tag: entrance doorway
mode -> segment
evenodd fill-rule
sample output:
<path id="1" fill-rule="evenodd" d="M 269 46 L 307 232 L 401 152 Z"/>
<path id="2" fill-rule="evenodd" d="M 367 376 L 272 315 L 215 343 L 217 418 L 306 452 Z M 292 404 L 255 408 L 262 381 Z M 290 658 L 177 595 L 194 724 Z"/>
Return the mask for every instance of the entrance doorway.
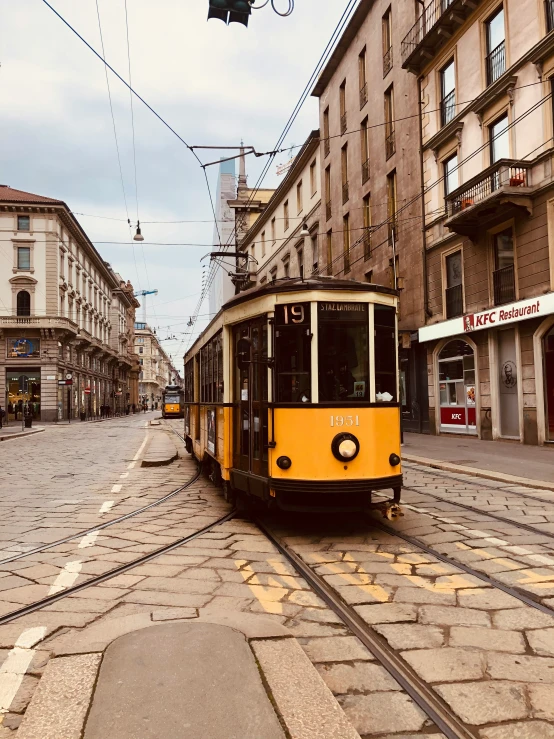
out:
<path id="1" fill-rule="evenodd" d="M 461 433 L 476 435 L 476 385 L 475 360 L 473 348 L 466 342 L 462 340 L 454 340 L 447 343 L 440 352 L 438 358 L 440 405 L 440 432 Z"/>
<path id="2" fill-rule="evenodd" d="M 554 442 L 554 327 L 552 327 L 549 333 L 545 336 L 544 341 L 545 392 L 546 402 L 546 439 L 551 442 Z"/>
<path id="3" fill-rule="evenodd" d="M 8 421 L 21 421 L 24 412 L 31 414 L 34 419 L 40 420 L 41 398 L 41 378 L 40 369 L 29 369 L 20 370 L 6 370 L 6 410 Z"/>
<path id="4" fill-rule="evenodd" d="M 519 420 L 519 409 L 515 330 L 513 328 L 498 332 L 499 392 L 500 435 L 505 438 L 520 439 Z"/>
<path id="5" fill-rule="evenodd" d="M 268 367 L 267 363 L 268 347 L 267 319 L 263 317 L 241 324 L 234 329 L 235 367 L 235 402 L 238 406 L 234 421 L 234 468 L 259 476 L 268 476 Z M 239 353 L 237 348 L 239 340 L 245 338 L 251 341 L 251 361 L 239 367 Z"/>

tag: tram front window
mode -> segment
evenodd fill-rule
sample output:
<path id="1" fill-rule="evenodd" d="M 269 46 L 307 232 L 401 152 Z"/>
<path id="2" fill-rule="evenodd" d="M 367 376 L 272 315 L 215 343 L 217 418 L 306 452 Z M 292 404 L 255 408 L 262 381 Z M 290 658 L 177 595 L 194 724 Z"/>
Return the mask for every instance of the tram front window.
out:
<path id="1" fill-rule="evenodd" d="M 311 403 L 311 348 L 310 303 L 296 303 L 298 304 L 277 305 L 275 313 L 275 338 L 277 402 L 286 403 Z"/>
<path id="2" fill-rule="evenodd" d="M 318 351 L 319 375 L 319 400 L 323 402 L 369 400 L 369 350 L 368 305 L 364 303 L 351 303 L 319 302 L 318 307 L 318 322 L 319 344 Z"/>
<path id="3" fill-rule="evenodd" d="M 396 312 L 394 307 L 375 305 L 374 310 L 375 350 L 375 381 L 376 401 L 381 402 L 392 402 L 397 400 L 396 357 L 397 352 L 396 345 Z"/>

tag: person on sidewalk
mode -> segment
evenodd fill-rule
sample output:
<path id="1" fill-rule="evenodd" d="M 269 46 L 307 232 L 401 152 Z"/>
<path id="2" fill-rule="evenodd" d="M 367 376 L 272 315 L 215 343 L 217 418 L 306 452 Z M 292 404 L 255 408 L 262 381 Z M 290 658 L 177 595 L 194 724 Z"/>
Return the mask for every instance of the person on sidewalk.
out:
<path id="1" fill-rule="evenodd" d="M 0 430 L 3 426 L 3 419 L 5 416 L 5 411 L 0 404 Z"/>

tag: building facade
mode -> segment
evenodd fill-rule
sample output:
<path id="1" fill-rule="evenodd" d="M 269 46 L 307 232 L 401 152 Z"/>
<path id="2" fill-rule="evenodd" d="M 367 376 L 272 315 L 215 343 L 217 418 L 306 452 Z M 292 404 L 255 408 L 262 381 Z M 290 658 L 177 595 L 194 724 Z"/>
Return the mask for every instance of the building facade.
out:
<path id="1" fill-rule="evenodd" d="M 154 330 L 144 322 L 136 322 L 134 339 L 135 345 L 135 352 L 138 357 L 139 366 L 138 387 L 138 404 L 146 404 L 150 407 L 158 407 L 162 400 L 162 392 L 167 385 L 177 385 L 182 386 L 183 381 L 173 363 L 162 347 Z"/>
<path id="2" fill-rule="evenodd" d="M 38 420 L 51 421 L 100 415 L 103 407 L 110 407 L 111 411 L 123 413 L 138 390 L 138 360 L 133 354 L 134 313 L 138 305 L 130 283 L 126 283 L 104 262 L 67 206 L 64 202 L 0 185 L 0 227 L 4 268 L 0 282 L 0 402 L 7 412 L 8 421 L 20 420 L 24 410 Z"/>
<path id="3" fill-rule="evenodd" d="M 427 360 L 425 347 L 419 343 L 418 329 L 425 323 L 424 302 L 422 211 L 419 197 L 421 189 L 417 81 L 401 67 L 401 42 L 414 20 L 416 2 L 409 0 L 361 0 L 312 92 L 319 100 L 321 141 L 320 158 L 322 197 L 320 224 L 320 273 L 385 285 L 399 290 L 400 392 L 403 426 L 406 430 L 428 432 Z"/>
<path id="4" fill-rule="evenodd" d="M 530 444 L 554 442 L 554 199 L 553 157 L 554 3 L 550 0 L 455 0 L 426 2 L 425 8 L 402 42 L 402 64 L 420 88 L 425 220 L 425 241 L 428 318 L 419 335 L 427 347 L 431 426 L 435 433 L 465 433 L 486 439 L 507 438 Z"/>
<path id="5" fill-rule="evenodd" d="M 308 276 L 318 270 L 320 208 L 321 204 L 319 131 L 313 131 L 299 152 L 283 181 L 267 203 L 264 210 L 247 232 L 241 236 L 239 249 L 248 255 L 249 272 L 247 286 L 260 285 L 279 278 Z"/>

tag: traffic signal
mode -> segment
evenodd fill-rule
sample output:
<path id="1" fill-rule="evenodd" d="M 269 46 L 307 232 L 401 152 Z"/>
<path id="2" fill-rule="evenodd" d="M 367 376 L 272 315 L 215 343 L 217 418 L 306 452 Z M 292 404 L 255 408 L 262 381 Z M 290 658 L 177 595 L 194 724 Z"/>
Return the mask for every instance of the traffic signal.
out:
<path id="1" fill-rule="evenodd" d="M 215 18 L 222 20 L 227 24 L 233 22 L 240 23 L 247 27 L 251 10 L 251 6 L 249 0 L 209 0 L 209 6 L 208 19 Z"/>

